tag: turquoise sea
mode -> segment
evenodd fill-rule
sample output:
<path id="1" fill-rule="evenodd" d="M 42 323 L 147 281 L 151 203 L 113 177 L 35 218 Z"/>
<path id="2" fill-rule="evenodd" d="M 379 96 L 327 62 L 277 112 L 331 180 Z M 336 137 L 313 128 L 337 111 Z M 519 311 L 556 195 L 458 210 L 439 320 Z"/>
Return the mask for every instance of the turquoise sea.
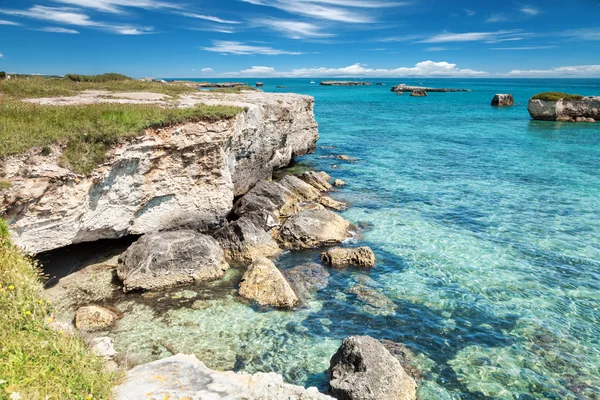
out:
<path id="1" fill-rule="evenodd" d="M 547 90 L 600 96 L 600 80 L 466 80 L 424 79 L 372 79 L 387 86 L 353 87 L 323 87 L 304 79 L 262 79 L 265 91 L 295 92 L 314 96 L 320 135 L 317 152 L 298 161 L 300 165 L 322 170 L 349 183 L 331 195 L 352 205 L 343 215 L 360 228 L 364 237 L 359 244 L 373 247 L 379 262 L 373 271 L 345 270 L 331 272 L 330 284 L 306 308 L 293 312 L 263 310 L 241 303 L 234 294 L 239 271 L 231 271 L 230 280 L 203 291 L 186 290 L 171 294 L 171 298 L 204 298 L 209 306 L 202 310 L 165 306 L 159 311 L 143 302 L 126 301 L 121 307 L 134 311 L 121 320 L 120 331 L 113 333 L 118 349 L 148 360 L 168 355 L 157 343 L 166 340 L 180 351 L 194 352 L 212 368 L 279 372 L 290 382 L 326 388 L 326 370 L 331 357 L 345 336 L 364 334 L 405 344 L 412 354 L 412 362 L 421 370 L 420 399 L 600 399 L 600 125 L 531 121 L 526 103 L 533 94 Z M 473 89 L 471 93 L 432 93 L 424 99 L 390 93 L 391 85 L 400 83 Z M 284 255 L 278 264 L 283 268 L 318 259 L 318 251 Z M 516 106 L 496 109 L 489 105 L 494 93 L 513 93 Z M 350 163 L 336 159 L 340 153 L 358 159 Z"/>

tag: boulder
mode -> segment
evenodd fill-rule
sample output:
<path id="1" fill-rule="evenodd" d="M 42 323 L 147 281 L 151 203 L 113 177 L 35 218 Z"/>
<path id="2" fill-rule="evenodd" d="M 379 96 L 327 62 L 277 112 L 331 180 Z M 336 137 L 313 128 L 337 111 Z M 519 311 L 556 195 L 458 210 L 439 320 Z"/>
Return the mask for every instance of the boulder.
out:
<path id="1" fill-rule="evenodd" d="M 114 348 L 113 341 L 110 337 L 96 337 L 91 340 L 91 346 L 93 353 L 100 357 L 102 357 L 108 360 L 112 359 L 118 354 Z"/>
<path id="2" fill-rule="evenodd" d="M 329 250 L 321 254 L 321 260 L 327 265 L 334 267 L 339 267 L 354 266 L 364 268 L 373 268 L 376 262 L 375 255 L 370 247 L 348 248 L 342 248 L 338 247 Z"/>
<path id="3" fill-rule="evenodd" d="M 314 201 L 320 197 L 319 191 L 312 185 L 302 180 L 295 176 L 291 175 L 286 175 L 281 179 L 280 184 L 288 189 L 297 196 L 299 201 Z"/>
<path id="4" fill-rule="evenodd" d="M 336 187 L 341 187 L 346 185 L 346 181 L 345 183 L 344 181 L 340 179 L 336 179 L 333 184 Z M 399 93 L 401 93 L 400 91 Z"/>
<path id="5" fill-rule="evenodd" d="M 225 260 L 224 253 L 215 239 L 191 230 L 183 230 L 171 232 L 163 232 L 144 236 L 132 245 L 119 259 L 117 273 L 124 285 L 124 291 L 161 289 L 181 285 L 196 284 L 215 280 L 223 277 L 229 266 Z"/>
<path id="6" fill-rule="evenodd" d="M 577 122 L 579 117 L 579 122 L 590 122 L 600 120 L 600 96 L 590 96 L 586 97 L 570 95 L 559 93 L 551 93 L 556 96 L 545 99 L 543 93 L 529 100 L 528 110 L 532 118 L 536 120 Z M 562 99 L 554 100 L 552 99 L 563 95 L 568 100 Z"/>
<path id="7" fill-rule="evenodd" d="M 404 344 L 385 339 L 379 340 L 389 352 L 393 356 L 398 360 L 407 374 L 416 381 L 423 379 L 423 373 L 416 367 L 413 364 L 415 357 L 414 355 Z"/>
<path id="8" fill-rule="evenodd" d="M 411 94 L 412 97 L 426 97 L 427 95 L 427 91 L 420 89 L 416 89 L 412 91 Z"/>
<path id="9" fill-rule="evenodd" d="M 318 172 L 310 171 L 306 172 L 300 176 L 301 179 L 311 185 L 315 188 L 321 192 L 326 192 L 331 190 L 332 186 L 328 181 L 332 178 L 324 172 Z"/>
<path id="10" fill-rule="evenodd" d="M 327 287 L 330 274 L 323 266 L 315 263 L 306 263 L 284 271 L 284 275 L 294 288 L 296 293 L 305 301 L 311 299 L 316 291 L 326 288 Z"/>
<path id="11" fill-rule="evenodd" d="M 338 155 L 338 157 L 337 157 L 339 160 L 351 162 L 355 161 L 355 159 L 349 156 L 345 155 Z"/>
<path id="12" fill-rule="evenodd" d="M 98 306 L 85 306 L 78 309 L 75 315 L 75 325 L 79 330 L 89 331 L 104 330 L 112 326 L 119 318 L 115 312 Z"/>
<path id="13" fill-rule="evenodd" d="M 290 309 L 296 307 L 299 303 L 299 299 L 290 284 L 271 260 L 264 258 L 257 258 L 250 266 L 243 276 L 239 288 L 239 294 L 244 297 L 255 301 L 261 305 Z"/>
<path id="14" fill-rule="evenodd" d="M 246 215 L 235 221 L 229 223 L 214 234 L 215 239 L 219 242 L 224 251 L 225 257 L 229 260 L 240 263 L 250 263 L 255 259 L 259 257 L 271 257 L 280 253 L 280 249 L 272 234 L 264 229 L 266 222 L 262 224 L 255 222 L 261 218 L 257 213 Z"/>
<path id="15" fill-rule="evenodd" d="M 365 305 L 361 308 L 367 313 L 377 316 L 387 316 L 394 315 L 396 311 L 396 307 L 393 301 L 376 289 L 370 286 L 361 283 L 353 286 L 349 289 L 349 293 L 354 294 L 358 300 Z"/>
<path id="16" fill-rule="evenodd" d="M 514 105 L 514 99 L 512 94 L 496 94 L 492 100 L 491 105 L 496 106 L 510 106 Z"/>
<path id="17" fill-rule="evenodd" d="M 416 400 L 416 383 L 404 370 L 398 360 L 392 356 L 386 348 L 377 340 L 368 336 L 353 336 L 344 340 L 341 346 L 331 360 L 328 373 L 330 393 L 339 400 Z"/>
<path id="18" fill-rule="evenodd" d="M 127 373 L 122 383 L 114 388 L 113 393 L 114 400 L 150 400 L 159 399 L 182 400 L 186 399 L 211 400 L 223 399 L 240 400 L 286 400 L 290 399 L 313 400 L 336 400 L 331 397 L 320 393 L 316 388 L 306 388 L 285 383 L 280 375 L 273 373 L 257 373 L 253 375 L 243 373 L 227 372 L 220 372 L 209 369 L 193 355 L 178 354 L 174 356 L 135 367 Z"/>
<path id="19" fill-rule="evenodd" d="M 329 208 L 340 211 L 343 210 L 347 209 L 347 207 L 346 203 L 339 201 L 335 200 L 328 196 L 323 196 L 319 198 L 318 202 L 322 205 Z"/>
<path id="20" fill-rule="evenodd" d="M 312 206 L 304 208 L 287 220 L 282 226 L 279 233 L 279 239 L 284 248 L 291 249 L 304 249 L 313 248 L 340 243 L 347 239 L 350 234 L 351 224 L 343 218 L 333 212 L 326 209 L 320 205 L 312 205 Z"/>

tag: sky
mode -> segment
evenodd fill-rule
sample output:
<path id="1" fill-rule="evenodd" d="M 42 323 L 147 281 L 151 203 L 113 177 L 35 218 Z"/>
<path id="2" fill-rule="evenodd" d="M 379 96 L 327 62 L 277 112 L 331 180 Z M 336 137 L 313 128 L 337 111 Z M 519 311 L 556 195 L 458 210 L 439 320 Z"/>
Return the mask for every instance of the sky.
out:
<path id="1" fill-rule="evenodd" d="M 0 0 L 0 69 L 12 73 L 49 74 L 118 72 L 135 77 L 205 78 L 222 77 L 462 77 L 538 77 L 542 78 L 579 77 L 600 78 L 600 0 L 527 0 L 523 1 L 455 0 L 123 0 Z"/>

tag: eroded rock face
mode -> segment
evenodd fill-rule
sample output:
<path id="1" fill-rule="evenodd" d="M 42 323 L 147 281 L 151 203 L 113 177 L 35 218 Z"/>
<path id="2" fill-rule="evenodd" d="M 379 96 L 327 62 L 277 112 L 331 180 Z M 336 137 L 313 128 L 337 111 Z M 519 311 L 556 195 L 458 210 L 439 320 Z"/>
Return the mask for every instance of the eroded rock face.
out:
<path id="1" fill-rule="evenodd" d="M 496 106 L 510 106 L 514 105 L 514 98 L 512 94 L 496 94 L 492 100 L 491 105 Z"/>
<path id="2" fill-rule="evenodd" d="M 247 109 L 232 120 L 210 123 L 206 122 L 190 123 L 160 130 L 149 130 L 134 139 L 122 142 L 107 153 L 107 162 L 88 176 L 80 176 L 58 165 L 63 149 L 55 145 L 48 156 L 36 148 L 26 154 L 5 158 L 0 164 L 0 176 L 11 182 L 11 188 L 0 195 L 0 215 L 9 222 L 13 241 L 33 254 L 77 243 L 187 227 L 202 231 L 221 225 L 231 209 L 234 197 L 244 194 L 259 181 L 271 176 L 273 169 L 285 166 L 294 158 L 314 150 L 318 136 L 311 97 L 289 94 L 270 94 L 257 92 L 234 95 L 203 93 L 181 96 L 179 107 L 189 107 L 198 103 L 235 105 Z M 113 101 L 107 98 L 96 101 Z"/>
<path id="3" fill-rule="evenodd" d="M 343 202 L 334 199 L 328 196 L 323 196 L 319 199 L 319 203 L 324 206 L 335 210 L 341 211 L 347 209 L 347 204 Z"/>
<path id="4" fill-rule="evenodd" d="M 225 259 L 223 251 L 216 240 L 208 236 L 189 230 L 165 232 L 143 236 L 126 251 L 119 259 L 119 265 L 117 271 L 118 277 L 122 280 L 125 291 L 158 289 L 187 284 L 196 284 L 221 278 L 229 267 Z"/>
<path id="5" fill-rule="evenodd" d="M 370 336 L 354 336 L 345 339 L 335 355 L 331 359 L 329 371 L 329 383 L 331 395 L 340 400 L 416 400 L 416 382 L 406 374 L 399 361 L 390 354 L 383 344 Z"/>
<path id="6" fill-rule="evenodd" d="M 325 264 L 336 268 L 350 266 L 354 266 L 362 268 L 373 268 L 375 265 L 376 259 L 372 249 L 368 247 L 350 248 L 342 248 L 338 247 L 329 250 L 321 254 L 321 259 Z"/>
<path id="7" fill-rule="evenodd" d="M 600 96 L 585 97 L 579 100 L 568 100 L 550 101 L 535 99 L 529 99 L 528 110 L 532 118 L 536 120 L 561 121 L 577 121 L 577 118 L 585 118 L 585 122 L 592 122 L 600 120 Z"/>
<path id="8" fill-rule="evenodd" d="M 81 330 L 88 331 L 105 330 L 114 324 L 118 319 L 118 315 L 113 311 L 97 306 L 86 306 L 78 309 L 75 315 L 75 326 Z"/>
<path id="9" fill-rule="evenodd" d="M 160 400 L 167 399 L 174 400 L 195 399 L 218 400 L 277 400 L 290 399 L 313 400 L 334 400 L 333 398 L 319 393 L 316 388 L 305 388 L 284 383 L 281 376 L 274 373 L 258 373 L 253 375 L 230 372 L 219 372 L 209 369 L 193 355 L 179 355 L 136 367 L 128 372 L 123 383 L 113 390 L 114 400 Z"/>
<path id="10" fill-rule="evenodd" d="M 239 289 L 239 294 L 245 298 L 253 300 L 262 305 L 291 309 L 295 307 L 299 304 L 299 299 L 290 284 L 271 260 L 264 258 L 257 258 L 250 266 L 243 276 Z"/>
<path id="11" fill-rule="evenodd" d="M 347 239 L 350 235 L 351 224 L 340 216 L 320 205 L 313 205 L 304 208 L 287 220 L 282 226 L 279 234 L 281 243 L 284 248 L 293 249 L 297 250 L 302 249 L 315 248 L 340 243 Z"/>

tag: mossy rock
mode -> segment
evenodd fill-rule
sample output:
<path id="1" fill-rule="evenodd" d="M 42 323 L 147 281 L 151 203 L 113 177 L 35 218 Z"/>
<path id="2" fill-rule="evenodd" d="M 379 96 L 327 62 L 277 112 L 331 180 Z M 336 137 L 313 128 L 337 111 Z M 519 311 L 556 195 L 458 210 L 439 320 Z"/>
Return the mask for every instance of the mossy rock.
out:
<path id="1" fill-rule="evenodd" d="M 580 95 L 568 94 L 560 92 L 544 92 L 538 94 L 533 97 L 534 100 L 555 101 L 566 100 L 566 101 L 575 100 L 580 100 L 584 98 Z"/>

